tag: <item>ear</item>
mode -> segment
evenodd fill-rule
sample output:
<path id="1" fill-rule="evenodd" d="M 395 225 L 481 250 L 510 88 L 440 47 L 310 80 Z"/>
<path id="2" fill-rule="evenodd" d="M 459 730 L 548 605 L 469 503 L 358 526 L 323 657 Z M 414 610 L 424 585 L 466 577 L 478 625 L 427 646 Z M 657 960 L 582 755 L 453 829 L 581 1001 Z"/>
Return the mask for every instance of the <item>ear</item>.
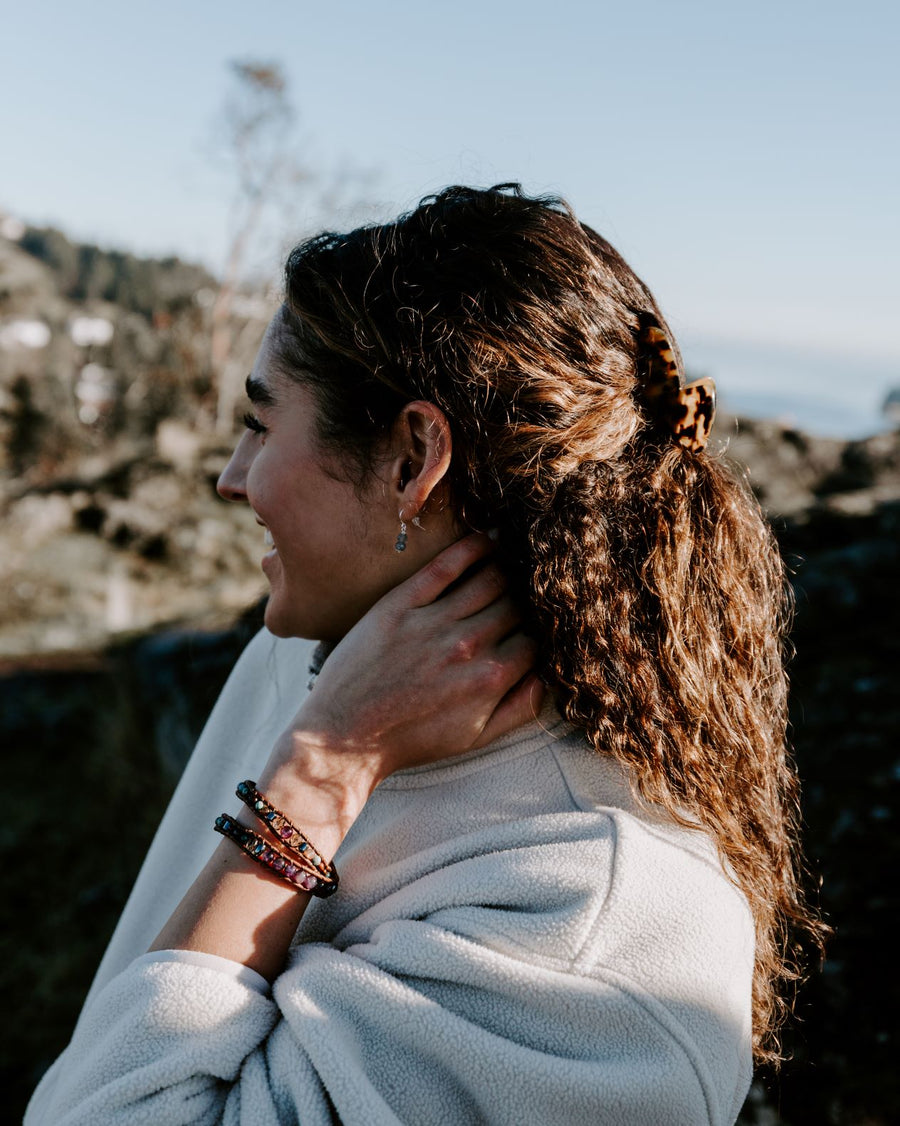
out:
<path id="1" fill-rule="evenodd" d="M 403 512 L 405 519 L 410 520 L 424 512 L 430 498 L 446 500 L 446 477 L 451 461 L 452 441 L 449 423 L 443 411 L 431 402 L 418 400 L 406 404 L 395 421 L 391 441 L 390 487 L 396 501 L 397 510 Z"/>

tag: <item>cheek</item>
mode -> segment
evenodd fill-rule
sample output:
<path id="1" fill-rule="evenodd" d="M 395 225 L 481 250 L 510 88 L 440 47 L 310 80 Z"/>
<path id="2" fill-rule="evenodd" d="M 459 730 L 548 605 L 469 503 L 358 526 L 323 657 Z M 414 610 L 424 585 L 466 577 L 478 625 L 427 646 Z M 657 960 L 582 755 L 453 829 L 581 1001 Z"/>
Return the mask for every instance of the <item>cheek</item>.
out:
<path id="1" fill-rule="evenodd" d="M 248 501 L 261 518 L 273 525 L 289 514 L 294 502 L 292 484 L 297 478 L 292 476 L 291 471 L 277 457 L 271 456 L 264 447 L 258 453 L 248 471 L 246 488 Z"/>
<path id="2" fill-rule="evenodd" d="M 254 508 L 258 507 L 255 502 L 262 499 L 265 495 L 265 484 L 267 479 L 264 463 L 264 451 L 259 451 L 247 469 L 246 480 L 246 491 L 248 500 Z"/>

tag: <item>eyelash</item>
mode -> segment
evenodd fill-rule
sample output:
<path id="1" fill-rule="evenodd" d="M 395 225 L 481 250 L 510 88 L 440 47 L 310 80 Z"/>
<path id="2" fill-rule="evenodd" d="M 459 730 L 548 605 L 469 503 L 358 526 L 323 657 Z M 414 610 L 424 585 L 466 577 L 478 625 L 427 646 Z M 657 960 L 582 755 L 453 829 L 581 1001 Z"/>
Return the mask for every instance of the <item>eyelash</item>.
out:
<path id="1" fill-rule="evenodd" d="M 257 434 L 262 435 L 267 434 L 267 427 L 260 421 L 256 415 L 248 412 L 243 417 L 243 424 L 249 430 Z"/>

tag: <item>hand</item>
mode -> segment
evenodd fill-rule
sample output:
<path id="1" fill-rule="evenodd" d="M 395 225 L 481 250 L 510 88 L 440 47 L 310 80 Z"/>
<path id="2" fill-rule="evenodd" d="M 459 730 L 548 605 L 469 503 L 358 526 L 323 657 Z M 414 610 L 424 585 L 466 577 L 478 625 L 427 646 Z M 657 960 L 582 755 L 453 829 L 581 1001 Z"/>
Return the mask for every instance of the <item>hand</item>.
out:
<path id="1" fill-rule="evenodd" d="M 330 778 L 334 767 L 342 774 L 368 778 L 373 785 L 397 769 L 446 758 L 473 749 L 534 718 L 543 702 L 544 686 L 531 671 L 536 658 L 536 643 L 519 630 L 520 616 L 505 590 L 505 582 L 496 565 L 487 560 L 493 548 L 488 537 L 475 533 L 456 542 L 376 603 L 330 654 L 313 689 L 275 751 L 269 768 L 314 763 L 317 776 Z M 484 565 L 474 573 L 461 578 L 471 566 L 483 561 Z"/>

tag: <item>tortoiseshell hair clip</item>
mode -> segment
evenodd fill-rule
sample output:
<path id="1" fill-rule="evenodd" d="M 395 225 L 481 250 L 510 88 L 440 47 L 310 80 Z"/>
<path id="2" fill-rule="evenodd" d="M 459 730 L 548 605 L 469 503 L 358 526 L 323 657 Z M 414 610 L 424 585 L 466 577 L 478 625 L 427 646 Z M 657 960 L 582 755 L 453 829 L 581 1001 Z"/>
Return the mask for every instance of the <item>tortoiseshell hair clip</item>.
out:
<path id="1" fill-rule="evenodd" d="M 639 337 L 647 362 L 646 382 L 642 390 L 642 396 L 649 414 L 661 425 L 669 429 L 678 444 L 695 452 L 705 449 L 714 420 L 716 405 L 716 385 L 711 377 L 699 378 L 686 386 L 676 355 L 663 331 L 656 324 L 644 322 Z"/>

